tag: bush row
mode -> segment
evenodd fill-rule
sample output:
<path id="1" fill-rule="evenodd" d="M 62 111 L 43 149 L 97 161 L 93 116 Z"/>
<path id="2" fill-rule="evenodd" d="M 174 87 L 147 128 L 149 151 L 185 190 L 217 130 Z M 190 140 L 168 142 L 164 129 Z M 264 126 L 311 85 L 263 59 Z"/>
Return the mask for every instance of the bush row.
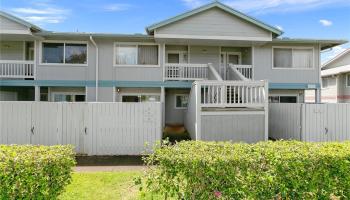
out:
<path id="1" fill-rule="evenodd" d="M 26 145 L 22 146 L 18 145 L 0 145 L 0 199 L 56 199 L 63 190 L 66 185 L 70 183 L 72 167 L 75 165 L 74 152 L 72 146 L 36 146 Z"/>
<path id="2" fill-rule="evenodd" d="M 150 167 L 143 181 L 144 190 L 160 193 L 178 199 L 332 199 L 336 198 L 346 199 L 350 198 L 350 142 L 338 143 L 310 143 L 291 141 L 263 142 L 252 144 L 221 142 L 195 142 L 181 142 L 174 145 L 164 145 L 155 148 L 154 153 L 144 158 Z"/>

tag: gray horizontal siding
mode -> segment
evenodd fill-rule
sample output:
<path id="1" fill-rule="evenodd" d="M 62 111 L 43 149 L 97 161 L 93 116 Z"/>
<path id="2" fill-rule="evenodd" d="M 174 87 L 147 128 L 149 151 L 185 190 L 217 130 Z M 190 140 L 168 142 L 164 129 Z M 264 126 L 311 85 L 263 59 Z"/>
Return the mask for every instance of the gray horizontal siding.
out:
<path id="1" fill-rule="evenodd" d="M 319 76 L 320 72 L 319 57 L 319 50 L 318 45 L 312 45 L 314 46 L 306 45 L 298 45 L 299 47 L 303 46 L 308 47 L 314 47 L 314 65 L 313 69 L 272 69 L 272 46 L 282 46 L 281 44 L 277 45 L 269 44 L 270 45 L 258 46 L 254 47 L 254 78 L 257 80 L 268 80 L 273 83 L 320 83 Z M 293 46 L 291 45 L 283 45 L 286 46 Z"/>
<path id="2" fill-rule="evenodd" d="M 210 141 L 222 141 L 247 142 L 251 143 L 265 140 L 264 139 L 264 114 L 241 114 L 223 115 L 217 114 L 219 115 L 201 115 L 201 140 Z"/>
<path id="3" fill-rule="evenodd" d="M 267 39 L 271 39 L 271 33 L 265 30 L 228 13 L 220 9 L 216 8 L 211 9 L 203 12 L 173 23 L 160 28 L 156 30 L 156 34 L 167 34 L 190 35 L 195 35 L 218 36 L 226 36 L 249 37 L 263 37 Z"/>
<path id="4" fill-rule="evenodd" d="M 0 40 L 0 60 L 23 60 L 24 58 L 24 42 L 22 41 L 1 41 L 1 38 Z"/>
<path id="5" fill-rule="evenodd" d="M 23 25 L 8 19 L 2 16 L 0 16 L 0 29 L 3 30 L 30 30 L 25 26 Z"/>

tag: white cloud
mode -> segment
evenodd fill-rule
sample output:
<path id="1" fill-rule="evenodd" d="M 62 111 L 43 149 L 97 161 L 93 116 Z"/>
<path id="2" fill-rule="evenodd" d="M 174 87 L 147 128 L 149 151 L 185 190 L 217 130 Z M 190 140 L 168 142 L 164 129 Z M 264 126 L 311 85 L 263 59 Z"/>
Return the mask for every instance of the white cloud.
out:
<path id="1" fill-rule="evenodd" d="M 129 4 L 121 4 L 115 3 L 117 4 L 112 4 L 104 6 L 103 9 L 106 11 L 112 12 L 121 11 L 127 10 L 132 6 Z"/>
<path id="2" fill-rule="evenodd" d="M 333 22 L 325 19 L 322 19 L 318 21 L 324 26 L 330 26 L 334 23 Z"/>
<path id="3" fill-rule="evenodd" d="M 281 31 L 283 31 L 283 27 L 279 25 L 274 26 Z"/>
<path id="4" fill-rule="evenodd" d="M 186 6 L 190 8 L 196 8 L 206 3 L 208 3 L 208 1 L 200 0 L 181 0 L 185 5 Z"/>
<path id="5" fill-rule="evenodd" d="M 236 9 L 246 12 L 250 12 L 258 14 L 262 14 L 274 12 L 296 12 L 315 9 L 327 6 L 350 6 L 350 0 L 227 0 L 222 3 L 224 3 Z"/>
<path id="6" fill-rule="evenodd" d="M 12 9 L 12 11 L 17 13 L 24 14 L 31 14 L 44 15 L 63 14 L 67 12 L 66 10 L 62 9 L 58 9 L 47 7 L 49 8 L 43 9 L 25 8 L 16 8 Z"/>
<path id="7" fill-rule="evenodd" d="M 36 24 L 41 25 L 51 23 L 60 23 L 64 21 L 68 16 L 70 14 L 70 10 L 61 8 L 51 3 L 51 1 L 39 0 L 40 1 L 30 3 L 30 5 L 26 7 L 20 7 L 9 9 L 13 12 L 26 20 Z"/>

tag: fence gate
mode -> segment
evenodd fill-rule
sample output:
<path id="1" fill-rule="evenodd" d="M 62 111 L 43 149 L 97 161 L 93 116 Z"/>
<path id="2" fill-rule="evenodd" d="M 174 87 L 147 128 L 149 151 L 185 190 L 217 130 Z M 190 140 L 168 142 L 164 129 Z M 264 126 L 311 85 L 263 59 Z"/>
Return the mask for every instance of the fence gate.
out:
<path id="1" fill-rule="evenodd" d="M 63 103 L 41 102 L 0 102 L 0 144 L 25 144 L 46 145 L 69 144 L 74 145 L 77 153 L 93 155 L 140 155 L 145 149 L 145 143 L 152 145 L 161 138 L 162 125 L 161 120 L 162 113 L 160 103 Z"/>
<path id="2" fill-rule="evenodd" d="M 1 102 L 0 107 L 0 144 L 30 144 L 31 136 L 30 132 L 31 128 L 31 103 L 25 102 Z"/>
<path id="3" fill-rule="evenodd" d="M 274 103 L 269 105 L 269 136 L 275 139 L 290 139 L 313 142 L 338 141 L 350 140 L 350 104 L 344 103 L 314 104 L 278 104 Z"/>
<path id="4" fill-rule="evenodd" d="M 44 103 L 34 102 L 31 106 L 31 144 L 37 145 L 41 144 L 42 145 L 54 145 L 61 144 L 61 139 L 62 117 L 62 104 L 51 103 L 45 102 Z"/>
<path id="5" fill-rule="evenodd" d="M 62 144 L 70 144 L 74 145 L 77 153 L 87 153 L 91 150 L 88 148 L 92 145 L 89 145 L 89 137 L 91 134 L 91 123 L 92 117 L 89 111 L 90 108 L 88 104 L 84 103 L 76 103 L 72 104 L 63 104 L 62 111 Z"/>

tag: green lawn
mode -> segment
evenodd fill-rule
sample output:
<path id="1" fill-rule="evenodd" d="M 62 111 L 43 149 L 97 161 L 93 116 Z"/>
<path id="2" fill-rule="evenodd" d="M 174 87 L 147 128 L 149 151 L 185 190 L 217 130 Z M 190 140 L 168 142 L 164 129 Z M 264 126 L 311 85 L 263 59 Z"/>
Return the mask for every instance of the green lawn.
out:
<path id="1" fill-rule="evenodd" d="M 134 178 L 140 176 L 143 172 L 135 170 L 135 171 L 108 172 L 77 172 L 73 173 L 73 180 L 71 184 L 67 186 L 65 192 L 58 198 L 61 200 L 103 200 L 124 199 L 128 200 L 141 199 L 160 199 L 152 195 L 148 194 L 146 198 L 142 198 L 137 186 L 134 185 Z"/>

